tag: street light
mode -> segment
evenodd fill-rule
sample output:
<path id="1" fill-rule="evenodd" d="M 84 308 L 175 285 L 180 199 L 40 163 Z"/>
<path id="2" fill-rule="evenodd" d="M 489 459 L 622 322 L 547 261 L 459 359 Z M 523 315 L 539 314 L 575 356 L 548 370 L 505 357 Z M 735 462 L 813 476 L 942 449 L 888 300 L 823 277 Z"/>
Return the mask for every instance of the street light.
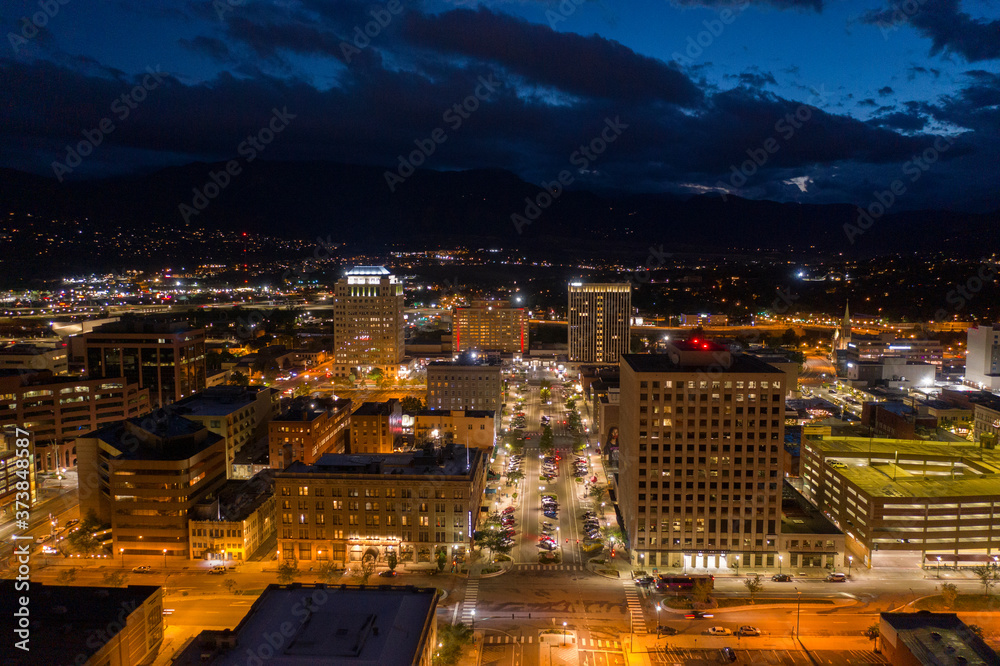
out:
<path id="1" fill-rule="evenodd" d="M 475 632 L 475 617 L 476 613 L 475 609 L 471 609 L 472 625 L 472 631 Z"/>
<path id="2" fill-rule="evenodd" d="M 566 638 L 567 632 L 566 628 L 567 626 L 567 622 L 565 621 L 562 623 L 563 627 L 563 646 L 567 645 L 566 644 Z"/>
<path id="3" fill-rule="evenodd" d="M 941 576 L 940 572 L 941 566 L 941 558 L 942 560 L 941 556 L 937 557 L 937 577 L 940 578 Z"/>
<path id="4" fill-rule="evenodd" d="M 796 637 L 800 636 L 800 611 L 801 597 L 801 593 L 796 586 L 795 590 L 797 594 L 797 603 L 796 626 Z"/>
<path id="5" fill-rule="evenodd" d="M 782 570 L 783 556 L 781 555 L 778 556 L 779 562 L 779 575 L 781 574 Z"/>
<path id="6" fill-rule="evenodd" d="M 167 564 L 167 549 L 163 549 L 164 561 L 164 568 L 166 568 Z"/>
<path id="7" fill-rule="evenodd" d="M 657 635 L 659 635 L 660 631 L 660 627 L 659 614 L 661 609 L 661 605 L 658 603 L 656 606 L 657 629 Z"/>
<path id="8" fill-rule="evenodd" d="M 736 573 L 737 577 L 739 575 L 740 557 L 739 555 L 736 555 L 735 560 L 736 560 L 735 565 L 736 563 Z"/>
<path id="9" fill-rule="evenodd" d="M 123 569 L 124 567 L 124 548 L 120 548 L 121 561 L 121 565 Z"/>
<path id="10" fill-rule="evenodd" d="M 849 563 L 849 568 L 848 577 L 852 576 L 851 575 L 852 568 L 853 562 L 853 556 L 848 555 Z"/>

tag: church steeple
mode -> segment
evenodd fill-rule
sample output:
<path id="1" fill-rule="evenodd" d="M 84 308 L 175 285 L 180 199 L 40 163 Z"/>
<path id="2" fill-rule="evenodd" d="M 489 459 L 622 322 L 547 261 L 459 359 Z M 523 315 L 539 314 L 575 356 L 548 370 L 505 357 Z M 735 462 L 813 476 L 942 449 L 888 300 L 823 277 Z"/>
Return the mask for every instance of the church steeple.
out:
<path id="1" fill-rule="evenodd" d="M 841 324 L 837 341 L 837 347 L 840 349 L 844 349 L 851 340 L 851 321 L 848 301 L 845 305 L 845 312 Z"/>

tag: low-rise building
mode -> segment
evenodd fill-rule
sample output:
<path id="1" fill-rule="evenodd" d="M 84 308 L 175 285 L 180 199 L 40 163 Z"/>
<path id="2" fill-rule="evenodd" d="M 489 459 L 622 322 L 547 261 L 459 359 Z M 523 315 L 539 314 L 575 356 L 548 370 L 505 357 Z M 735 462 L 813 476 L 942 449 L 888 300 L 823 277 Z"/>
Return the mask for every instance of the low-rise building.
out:
<path id="1" fill-rule="evenodd" d="M 6 370 L 25 371 L 48 371 L 55 375 L 65 375 L 68 371 L 68 349 L 63 346 L 53 348 L 27 344 L 12 344 L 0 348 L 0 371 Z"/>
<path id="2" fill-rule="evenodd" d="M 280 394 L 276 389 L 254 386 L 242 387 L 232 385 L 207 388 L 174 404 L 176 412 L 188 419 L 199 423 L 224 438 L 227 457 L 227 476 L 233 479 L 232 464 L 237 453 L 250 442 L 254 441 L 267 430 L 267 425 L 280 411 Z"/>
<path id="3" fill-rule="evenodd" d="M 245 666 L 259 661 L 272 666 L 296 666 L 307 663 L 317 666 L 390 664 L 396 666 L 431 666 L 437 646 L 437 589 L 408 586 L 332 586 L 295 583 L 291 585 L 269 585 L 233 630 L 204 630 L 172 663 L 176 666 Z"/>
<path id="4" fill-rule="evenodd" d="M 6 639 L 9 649 L 3 649 L 3 663 L 7 666 L 35 666 L 39 664 L 78 664 L 82 666 L 128 666 L 151 663 L 162 645 L 164 634 L 163 593 L 161 586 L 131 585 L 127 587 L 61 586 L 41 583 L 33 580 L 30 587 L 30 623 L 28 652 L 12 648 L 18 634 L 12 630 Z M 20 601 L 28 592 L 22 591 L 15 579 L 0 580 L 0 613 L 6 618 L 17 617 Z"/>
<path id="5" fill-rule="evenodd" d="M 128 419 L 102 428 L 77 439 L 80 514 L 85 516 L 92 510 L 102 522 L 111 523 L 114 554 L 189 557 L 188 521 L 191 508 L 219 489 L 226 482 L 226 463 L 224 439 L 201 425 L 178 415 L 159 412 L 143 418 Z"/>
<path id="6" fill-rule="evenodd" d="M 147 414 L 151 410 L 149 391 L 127 381 L 123 378 L 91 379 L 56 377 L 49 371 L 28 372 L 0 371 L 0 425 L 16 425 L 30 431 L 35 441 L 38 467 L 41 472 L 76 466 L 74 438 L 110 423 Z"/>
<path id="7" fill-rule="evenodd" d="M 683 314 L 679 315 L 679 321 L 680 325 L 686 327 L 709 326 L 728 326 L 728 316 L 723 314 L 712 314 L 702 313 L 700 314 Z"/>
<path id="8" fill-rule="evenodd" d="M 402 438 L 402 410 L 400 402 L 394 398 L 384 402 L 365 402 L 351 415 L 349 452 L 358 454 L 373 453 L 391 453 L 400 445 Z"/>
<path id="9" fill-rule="evenodd" d="M 939 666 L 945 664 L 959 664 L 971 666 L 995 666 L 1000 664 L 1000 656 L 978 635 L 954 613 L 935 613 L 922 611 L 917 613 L 907 612 L 884 612 L 880 614 L 878 638 L 883 656 L 894 666 Z"/>
<path id="10" fill-rule="evenodd" d="M 496 413 L 490 410 L 424 410 L 414 415 L 414 434 L 416 443 L 431 441 L 452 442 L 466 446 L 481 448 L 492 448 L 496 442 L 497 422 Z"/>
<path id="11" fill-rule="evenodd" d="M 450 410 L 492 410 L 497 411 L 501 410 L 502 392 L 501 365 L 499 360 L 469 353 L 452 361 L 430 363 L 427 367 L 427 409 Z"/>
<path id="12" fill-rule="evenodd" d="M 973 440 L 978 441 L 989 440 L 994 447 L 1000 434 L 1000 397 L 989 394 L 974 405 L 973 424 Z"/>
<path id="13" fill-rule="evenodd" d="M 365 556 L 374 556 L 380 561 L 393 550 L 401 562 L 428 562 L 442 552 L 452 560 L 463 558 L 479 519 L 486 474 L 488 452 L 483 449 L 448 446 L 434 450 L 375 455 L 325 455 L 312 466 L 297 462 L 275 475 L 280 518 L 278 544 L 282 561 L 332 562 L 339 566 L 358 566 Z"/>
<path id="14" fill-rule="evenodd" d="M 847 534 L 847 547 L 855 556 L 854 564 L 906 566 L 970 565 L 988 563 L 1000 553 L 1000 451 L 969 444 L 861 437 L 803 437 L 801 465 L 804 495 Z"/>
<path id="15" fill-rule="evenodd" d="M 834 569 L 847 563 L 845 555 L 845 535 L 815 507 L 810 504 L 797 490 L 786 481 L 783 486 L 781 527 L 779 541 L 779 564 L 788 565 L 788 572 L 811 568 Z"/>
<path id="16" fill-rule="evenodd" d="M 925 408 L 919 409 L 902 402 L 867 402 L 862 405 L 861 423 L 869 427 L 874 436 L 891 439 L 909 439 L 932 438 L 936 435 L 937 427 L 937 419 L 927 413 Z"/>
<path id="17" fill-rule="evenodd" d="M 190 559 L 203 559 L 247 561 L 275 532 L 276 521 L 273 470 L 265 470 L 248 480 L 230 480 L 213 495 L 192 508 L 189 524 Z"/>
<path id="18" fill-rule="evenodd" d="M 269 423 L 268 428 L 270 468 L 283 469 L 295 461 L 311 464 L 325 454 L 343 452 L 348 438 L 352 402 L 348 399 L 325 400 L 310 399 L 295 401 L 287 410 Z"/>
<path id="19" fill-rule="evenodd" d="M 271 469 L 270 464 L 269 437 L 265 435 L 244 446 L 235 456 L 232 463 L 232 479 L 249 479 L 266 469 Z"/>

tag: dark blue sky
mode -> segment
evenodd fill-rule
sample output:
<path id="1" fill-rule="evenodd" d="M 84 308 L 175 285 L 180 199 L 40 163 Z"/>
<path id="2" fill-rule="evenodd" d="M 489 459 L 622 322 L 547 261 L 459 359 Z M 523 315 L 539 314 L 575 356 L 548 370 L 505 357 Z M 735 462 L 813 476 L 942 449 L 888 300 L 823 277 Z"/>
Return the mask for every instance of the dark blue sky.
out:
<path id="1" fill-rule="evenodd" d="M 684 193 L 723 190 L 747 197 L 788 201 L 865 203 L 900 178 L 906 186 L 897 206 L 987 210 L 1000 208 L 1000 8 L 991 0 L 770 0 L 712 0 L 414 1 L 401 0 L 394 15 L 384 2 L 265 0 L 67 0 L 52 17 L 42 15 L 38 1 L 6 0 L 1 23 L 5 37 L 0 53 L 0 165 L 51 175 L 53 161 L 65 162 L 67 149 L 109 117 L 115 129 L 101 133 L 101 144 L 65 177 L 84 178 L 148 170 L 167 165 L 238 157 L 239 142 L 266 125 L 275 107 L 296 116 L 261 156 L 267 159 L 319 159 L 392 166 L 440 127 L 446 137 L 422 166 L 435 169 L 506 168 L 533 182 L 550 181 L 567 167 L 575 172 L 575 186 Z M 629 127 L 581 172 L 573 151 L 599 136 L 606 118 L 618 118 Z M 481 76 L 499 83 L 456 128 L 446 111 L 475 92 Z M 344 49 L 380 8 L 385 26 L 359 50 Z M 148 89 L 124 111 L 115 101 L 145 79 Z"/>

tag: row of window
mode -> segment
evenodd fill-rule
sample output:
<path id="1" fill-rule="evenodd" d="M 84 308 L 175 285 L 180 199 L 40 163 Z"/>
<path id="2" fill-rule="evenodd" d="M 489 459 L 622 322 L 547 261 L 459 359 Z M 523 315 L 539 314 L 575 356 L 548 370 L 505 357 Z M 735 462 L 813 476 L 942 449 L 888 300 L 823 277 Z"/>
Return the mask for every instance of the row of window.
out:
<path id="1" fill-rule="evenodd" d="M 397 488 L 375 488 L 364 488 L 364 497 L 377 498 L 381 496 L 394 499 L 397 495 Z M 360 490 L 356 488 L 343 489 L 339 487 L 332 487 L 330 491 L 330 497 L 340 497 L 344 495 L 348 497 L 360 497 Z M 398 490 L 400 498 L 406 499 L 413 498 L 413 489 L 403 488 Z M 310 486 L 298 486 L 296 494 L 301 497 L 310 496 Z M 465 491 L 461 489 L 455 489 L 451 491 L 452 499 L 465 499 Z M 417 497 L 422 499 L 429 498 L 431 492 L 426 488 L 422 487 L 417 490 Z M 446 499 L 447 491 L 443 489 L 434 489 L 434 499 Z M 286 497 L 293 495 L 291 486 L 284 484 L 281 488 L 281 495 Z M 324 497 L 325 487 L 313 487 L 313 497 Z"/>

